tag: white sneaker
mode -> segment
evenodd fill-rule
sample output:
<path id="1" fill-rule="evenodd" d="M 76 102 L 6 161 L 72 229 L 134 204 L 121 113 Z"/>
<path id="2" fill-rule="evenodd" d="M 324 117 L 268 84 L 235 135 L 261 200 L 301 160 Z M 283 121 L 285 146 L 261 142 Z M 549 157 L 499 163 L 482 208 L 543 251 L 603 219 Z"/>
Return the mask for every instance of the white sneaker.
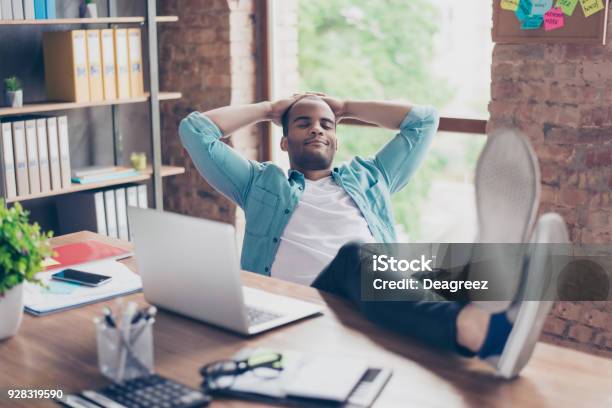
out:
<path id="1" fill-rule="evenodd" d="M 501 355 L 492 355 L 484 360 L 493 366 L 501 377 L 510 378 L 516 377 L 530 359 L 543 327 L 546 318 L 552 306 L 552 300 L 521 300 L 525 299 L 540 299 L 551 298 L 545 294 L 551 284 L 550 246 L 541 244 L 560 243 L 565 244 L 569 243 L 569 238 L 565 223 L 560 215 L 553 213 L 548 213 L 540 217 L 536 226 L 532 240 L 537 246 L 532 245 L 529 256 L 529 260 L 525 266 L 518 296 L 506 312 L 507 319 L 512 324 L 512 328 L 504 346 Z"/>
<path id="2" fill-rule="evenodd" d="M 475 178 L 476 201 L 479 227 L 476 243 L 524 243 L 528 240 L 538 209 L 540 198 L 540 176 L 537 158 L 526 137 L 516 130 L 500 130 L 490 136 L 478 160 Z M 475 246 L 471 259 L 474 264 L 470 269 L 469 276 L 471 280 L 488 280 L 495 283 L 494 288 L 485 293 L 478 291 L 470 293 L 470 298 L 479 307 L 493 313 L 505 310 L 509 307 L 511 301 L 503 299 L 514 299 L 521 279 L 521 271 L 524 254 L 519 246 L 501 246 Z M 511 253 L 510 249 L 516 249 L 518 253 Z M 499 299 L 499 301 L 490 301 L 490 299 Z M 496 250 L 500 253 L 491 253 Z"/>

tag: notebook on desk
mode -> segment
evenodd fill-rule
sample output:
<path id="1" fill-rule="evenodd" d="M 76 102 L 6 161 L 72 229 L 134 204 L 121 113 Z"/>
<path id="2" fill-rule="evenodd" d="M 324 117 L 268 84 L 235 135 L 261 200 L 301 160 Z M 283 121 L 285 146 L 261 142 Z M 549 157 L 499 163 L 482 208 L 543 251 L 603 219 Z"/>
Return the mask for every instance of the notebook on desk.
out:
<path id="1" fill-rule="evenodd" d="M 36 277 L 42 281 L 44 287 L 27 281 L 24 290 L 24 301 L 25 311 L 31 314 L 39 316 L 66 310 L 136 292 L 142 289 L 141 278 L 123 264 L 113 260 L 107 260 L 86 264 L 81 264 L 77 270 L 113 277 L 110 282 L 98 287 L 90 287 L 54 280 L 50 277 L 58 270 L 40 272 Z"/>
<path id="2" fill-rule="evenodd" d="M 249 371 L 236 377 L 230 388 L 211 391 L 212 395 L 267 403 L 277 405 L 299 407 L 347 407 L 364 408 L 372 405 L 392 375 L 392 370 L 373 367 L 363 360 L 329 354 L 282 351 L 283 371 L 277 378 L 272 379 L 258 376 Z M 262 349 L 244 349 L 235 356 L 235 360 L 242 360 L 258 353 L 268 353 L 272 350 Z"/>
<path id="3" fill-rule="evenodd" d="M 57 270 L 77 265 L 104 260 L 118 260 L 134 255 L 131 251 L 116 247 L 94 239 L 90 239 L 79 242 L 52 247 L 56 255 L 43 261 L 43 265 L 46 271 Z"/>

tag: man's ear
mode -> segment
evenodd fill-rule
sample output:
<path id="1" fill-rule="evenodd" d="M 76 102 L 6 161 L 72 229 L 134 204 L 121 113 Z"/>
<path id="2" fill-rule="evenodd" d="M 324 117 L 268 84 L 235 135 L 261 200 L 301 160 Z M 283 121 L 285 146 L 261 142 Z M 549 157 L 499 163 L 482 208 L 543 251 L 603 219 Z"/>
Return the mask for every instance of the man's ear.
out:
<path id="1" fill-rule="evenodd" d="M 281 150 L 287 152 L 288 150 L 288 143 L 287 136 L 283 136 L 280 141 L 280 146 Z"/>

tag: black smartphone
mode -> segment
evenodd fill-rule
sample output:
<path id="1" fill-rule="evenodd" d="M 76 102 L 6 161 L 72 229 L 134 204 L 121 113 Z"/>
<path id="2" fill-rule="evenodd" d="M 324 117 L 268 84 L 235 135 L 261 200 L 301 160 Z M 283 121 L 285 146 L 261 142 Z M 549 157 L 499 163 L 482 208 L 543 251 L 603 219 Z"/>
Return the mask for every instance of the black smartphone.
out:
<path id="1" fill-rule="evenodd" d="M 80 284 L 82 285 L 96 287 L 109 282 L 112 278 L 108 276 L 86 272 L 73 269 L 66 269 L 52 275 L 52 278 L 57 280 Z"/>

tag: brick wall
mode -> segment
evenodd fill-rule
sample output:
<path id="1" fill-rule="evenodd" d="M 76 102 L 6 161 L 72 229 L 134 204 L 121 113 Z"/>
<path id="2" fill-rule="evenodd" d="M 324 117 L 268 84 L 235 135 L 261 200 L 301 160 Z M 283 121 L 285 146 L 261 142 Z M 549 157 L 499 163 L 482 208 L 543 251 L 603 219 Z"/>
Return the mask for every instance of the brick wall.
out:
<path id="1" fill-rule="evenodd" d="M 531 139 L 539 159 L 542 177 L 542 197 L 540 213 L 554 211 L 565 217 L 573 243 L 612 243 L 612 206 L 611 202 L 612 174 L 612 37 L 608 36 L 608 46 L 592 45 L 548 45 L 544 44 L 496 45 L 493 54 L 489 132 L 501 127 L 510 126 L 519 128 Z M 545 325 L 543 340 L 604 356 L 612 357 L 612 302 L 557 302 Z M 612 21 L 607 32 L 612 33 Z"/>
<path id="2" fill-rule="evenodd" d="M 229 104 L 245 104 L 257 101 L 257 63 L 261 49 L 260 39 L 256 34 L 259 18 L 259 0 L 210 0 L 190 1 L 167 0 L 158 2 L 158 15 L 179 15 L 179 24 L 159 24 L 160 89 L 181 91 L 184 95 L 179 101 L 161 103 L 163 163 L 185 166 L 187 174 L 164 179 L 164 205 L 167 210 L 236 224 L 239 231 L 243 228 L 244 220 L 240 210 L 209 186 L 201 177 L 181 145 L 177 131 L 180 120 L 194 110 L 204 111 Z M 282 39 L 280 48 L 277 52 L 279 70 L 287 74 L 279 75 L 281 91 L 283 95 L 296 88 L 298 81 L 297 58 L 297 0 L 285 0 L 277 3 L 277 33 Z M 246 157 L 252 159 L 261 159 L 262 137 L 261 128 L 252 127 L 235 133 L 228 142 Z"/>
<path id="3" fill-rule="evenodd" d="M 190 1 L 166 0 L 158 2 L 158 15 L 179 15 L 179 23 L 159 24 L 160 89 L 182 92 L 183 96 L 179 101 L 161 103 L 162 141 L 162 154 L 164 163 L 183 166 L 187 169 L 184 175 L 166 178 L 164 182 L 164 205 L 167 210 L 231 223 L 235 221 L 235 205 L 215 191 L 204 181 L 181 145 L 177 130 L 180 120 L 194 110 L 203 111 L 226 105 L 255 102 L 255 67 L 256 61 L 254 0 L 212 0 Z M 237 132 L 228 142 L 248 158 L 258 159 L 261 136 L 255 127 Z"/>

